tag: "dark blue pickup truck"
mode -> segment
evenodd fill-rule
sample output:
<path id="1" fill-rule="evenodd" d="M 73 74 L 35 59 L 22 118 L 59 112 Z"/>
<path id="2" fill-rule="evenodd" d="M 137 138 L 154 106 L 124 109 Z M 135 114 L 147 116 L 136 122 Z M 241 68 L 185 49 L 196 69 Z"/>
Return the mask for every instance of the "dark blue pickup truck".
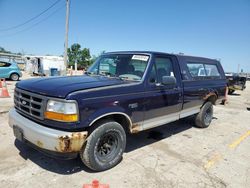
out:
<path id="1" fill-rule="evenodd" d="M 102 54 L 83 76 L 43 78 L 22 81 L 16 84 L 14 99 L 15 107 L 9 111 L 9 124 L 13 129 L 16 138 L 47 154 L 68 158 L 74 158 L 79 154 L 84 164 L 91 169 L 97 171 L 107 170 L 118 164 L 121 159 L 126 146 L 126 134 L 135 133 L 172 122 L 190 116 L 194 116 L 196 126 L 203 128 L 210 126 L 213 115 L 213 105 L 221 101 L 224 97 L 226 86 L 226 80 L 222 66 L 217 60 L 205 58 L 154 52 L 134 52 L 115 52 Z"/>

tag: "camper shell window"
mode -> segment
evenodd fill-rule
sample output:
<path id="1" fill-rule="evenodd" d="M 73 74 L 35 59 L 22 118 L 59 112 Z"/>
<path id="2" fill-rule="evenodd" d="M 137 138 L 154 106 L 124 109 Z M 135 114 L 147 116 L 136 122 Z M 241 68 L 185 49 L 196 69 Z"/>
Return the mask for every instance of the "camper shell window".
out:
<path id="1" fill-rule="evenodd" d="M 215 64 L 201 63 L 188 62 L 187 65 L 188 70 L 192 78 L 196 80 L 205 79 L 216 79 L 221 78 L 221 76 L 216 65 Z"/>

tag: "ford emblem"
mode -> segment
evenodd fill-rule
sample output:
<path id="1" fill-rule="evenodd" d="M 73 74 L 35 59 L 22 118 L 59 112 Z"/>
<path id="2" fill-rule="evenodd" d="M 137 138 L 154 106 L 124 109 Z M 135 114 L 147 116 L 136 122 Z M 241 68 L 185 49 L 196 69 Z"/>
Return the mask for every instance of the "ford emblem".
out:
<path id="1" fill-rule="evenodd" d="M 27 103 L 27 102 L 23 100 L 21 103 L 24 105 L 28 104 Z"/>

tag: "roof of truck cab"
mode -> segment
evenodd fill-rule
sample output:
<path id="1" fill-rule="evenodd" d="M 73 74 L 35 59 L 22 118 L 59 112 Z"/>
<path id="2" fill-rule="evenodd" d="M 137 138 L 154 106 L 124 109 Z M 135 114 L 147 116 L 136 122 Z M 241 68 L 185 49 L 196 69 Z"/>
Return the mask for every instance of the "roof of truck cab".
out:
<path id="1" fill-rule="evenodd" d="M 220 62 L 216 59 L 208 58 L 204 57 L 194 56 L 182 54 L 178 54 L 162 52 L 150 51 L 116 51 L 112 52 L 106 52 L 103 54 L 134 54 L 132 53 L 141 54 L 150 54 L 154 55 L 152 54 L 165 55 L 171 55 L 176 56 L 178 60 L 183 61 L 184 59 L 190 61 L 195 62 L 199 62 L 199 61 L 203 62 L 205 61 L 206 63 L 213 62 Z"/>

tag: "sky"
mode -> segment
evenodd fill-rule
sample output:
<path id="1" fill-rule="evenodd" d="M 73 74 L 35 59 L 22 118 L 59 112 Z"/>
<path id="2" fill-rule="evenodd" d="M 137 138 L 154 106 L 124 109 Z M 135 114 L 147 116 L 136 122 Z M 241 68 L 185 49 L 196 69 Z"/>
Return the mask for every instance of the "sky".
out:
<path id="1" fill-rule="evenodd" d="M 79 43 L 83 47 L 89 48 L 92 55 L 97 55 L 104 51 L 137 50 L 148 50 L 172 53 L 183 53 L 189 55 L 206 57 L 220 60 L 226 72 L 230 71 L 237 72 L 238 66 L 245 72 L 250 72 L 250 0 L 153 0 L 122 0 L 70 0 L 69 39 L 69 46 L 74 43 Z M 53 55 L 62 55 L 64 50 L 65 20 L 65 0 L 62 0 L 47 12 L 31 22 L 10 30 L 3 30 L 21 24 L 48 8 L 55 0 L 0 0 L 0 46 L 7 50 L 29 54 L 44 55 L 48 54 Z"/>

